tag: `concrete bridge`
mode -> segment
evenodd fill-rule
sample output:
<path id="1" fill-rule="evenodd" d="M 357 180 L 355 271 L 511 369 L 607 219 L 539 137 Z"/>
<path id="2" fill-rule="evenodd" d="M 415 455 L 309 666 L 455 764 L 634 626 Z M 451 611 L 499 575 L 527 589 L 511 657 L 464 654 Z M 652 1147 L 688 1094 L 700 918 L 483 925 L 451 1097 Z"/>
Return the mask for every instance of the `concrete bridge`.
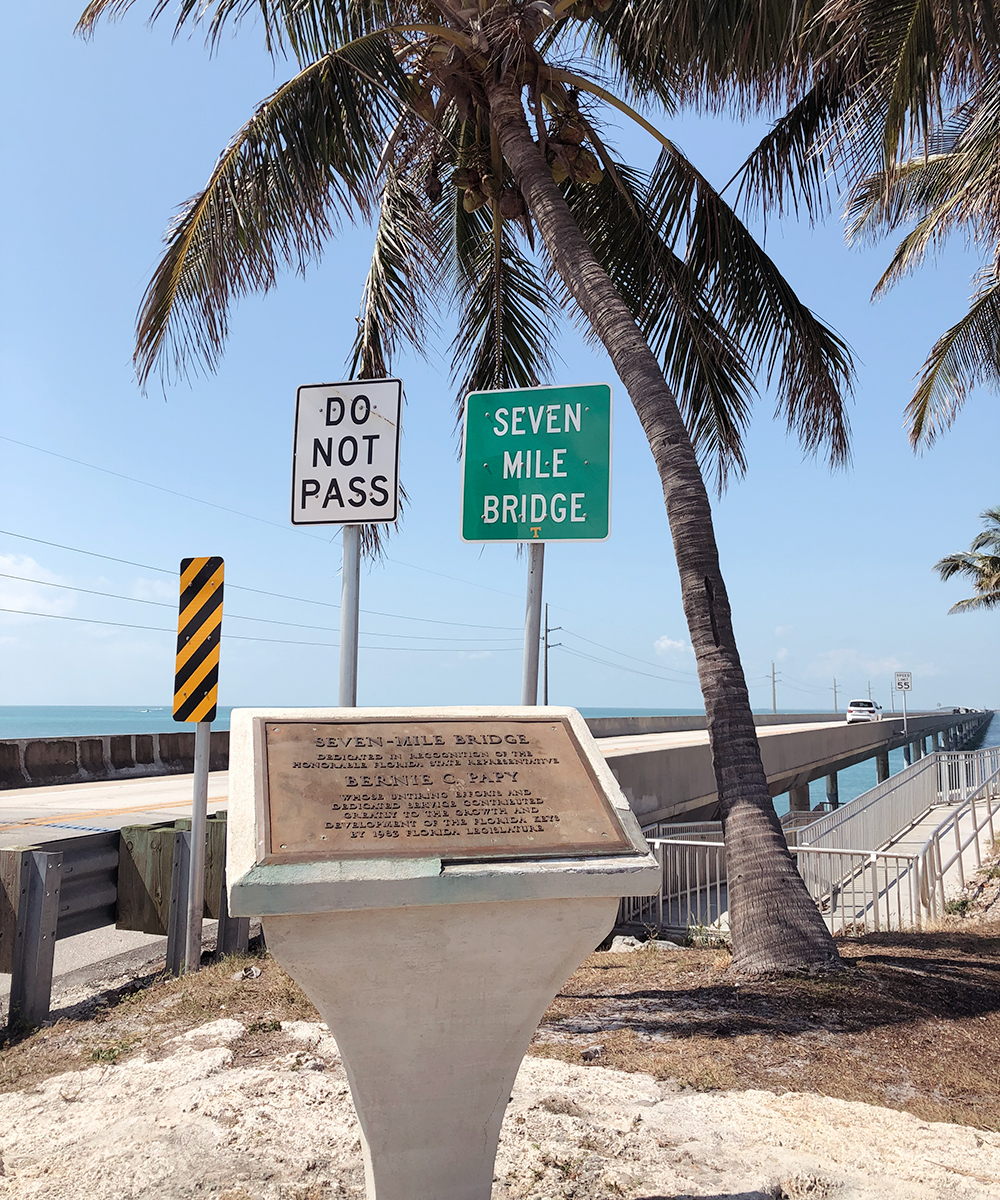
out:
<path id="1" fill-rule="evenodd" d="M 902 717 L 890 716 L 878 722 L 848 724 L 844 718 L 832 719 L 816 714 L 755 716 L 764 767 L 772 797 L 789 792 L 791 813 L 810 811 L 808 782 L 826 777 L 827 808 L 839 806 L 837 772 L 857 763 L 875 758 L 879 783 L 889 778 L 889 750 L 902 747 L 907 764 L 934 750 L 957 749 L 973 744 L 992 719 L 992 711 L 941 711 L 909 715 L 905 737 Z M 646 718 L 606 718 L 587 721 L 633 809 L 643 826 L 662 821 L 698 821 L 718 819 L 718 802 L 704 717 L 654 717 Z"/>

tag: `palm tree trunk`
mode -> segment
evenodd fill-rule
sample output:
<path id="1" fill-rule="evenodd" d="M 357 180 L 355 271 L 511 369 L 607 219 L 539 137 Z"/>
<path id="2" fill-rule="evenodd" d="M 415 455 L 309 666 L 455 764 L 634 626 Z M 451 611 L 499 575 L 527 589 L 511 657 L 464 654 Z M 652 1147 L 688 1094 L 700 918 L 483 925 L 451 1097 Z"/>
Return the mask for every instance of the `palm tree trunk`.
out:
<path id="1" fill-rule="evenodd" d="M 650 444 L 660 477 L 680 578 L 683 604 L 698 668 L 727 849 L 730 918 L 736 970 L 754 975 L 840 961 L 836 947 L 794 864 L 773 806 L 761 760 L 746 684 L 733 633 L 729 603 L 719 565 L 709 498 L 687 429 L 657 361 L 627 307 L 578 228 L 527 125 L 519 90 L 505 81 L 484 80 L 491 112 L 504 154 L 557 271 L 607 351 L 630 396 Z"/>

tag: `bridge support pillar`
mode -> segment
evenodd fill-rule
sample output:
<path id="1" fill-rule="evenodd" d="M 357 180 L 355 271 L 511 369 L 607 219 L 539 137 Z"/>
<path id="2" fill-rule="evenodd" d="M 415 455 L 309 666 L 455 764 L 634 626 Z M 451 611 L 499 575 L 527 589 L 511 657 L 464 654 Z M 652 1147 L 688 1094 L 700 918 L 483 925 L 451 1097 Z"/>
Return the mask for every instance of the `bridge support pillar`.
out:
<path id="1" fill-rule="evenodd" d="M 935 753 L 942 749 L 941 735 L 940 731 L 934 731 L 932 735 L 932 749 Z"/>
<path id="2" fill-rule="evenodd" d="M 790 806 L 790 812 L 810 812 L 810 794 L 808 784 L 794 787 L 789 790 Z"/>
<path id="3" fill-rule="evenodd" d="M 877 780 L 878 783 L 884 782 L 890 778 L 889 758 L 888 749 L 880 752 L 876 756 Z"/>
<path id="4" fill-rule="evenodd" d="M 839 807 L 839 793 L 838 776 L 836 772 L 833 772 L 826 777 L 826 799 L 828 807 L 835 809 Z"/>
<path id="5" fill-rule="evenodd" d="M 923 756 L 923 739 L 921 738 L 914 741 L 911 748 L 912 758 L 914 762 L 919 761 Z"/>
<path id="6" fill-rule="evenodd" d="M 912 762 L 911 748 L 908 742 L 902 746 L 904 762 L 904 766 L 910 766 Z"/>

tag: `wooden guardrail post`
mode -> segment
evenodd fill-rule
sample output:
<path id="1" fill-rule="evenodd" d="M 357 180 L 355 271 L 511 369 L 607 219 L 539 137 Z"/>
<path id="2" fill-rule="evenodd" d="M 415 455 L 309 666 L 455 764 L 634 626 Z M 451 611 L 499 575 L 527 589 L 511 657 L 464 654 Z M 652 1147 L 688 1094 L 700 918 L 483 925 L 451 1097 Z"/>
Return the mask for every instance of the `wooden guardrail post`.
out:
<path id="1" fill-rule="evenodd" d="M 173 862 L 167 936 L 166 969 L 177 977 L 184 972 L 186 952 L 186 912 L 190 865 L 191 833 L 190 828 L 176 830 L 174 834 Z"/>
<path id="2" fill-rule="evenodd" d="M 248 950 L 249 940 L 250 919 L 246 917 L 232 917 L 228 909 L 228 898 L 225 877 L 221 891 L 217 941 L 217 958 L 237 953 L 245 954 Z"/>
<path id="3" fill-rule="evenodd" d="M 37 1025 L 49 1015 L 50 1005 L 54 949 L 58 917 L 62 859 L 61 853 L 25 849 L 18 852 L 16 932 L 12 956 L 9 1025 L 22 1024 Z"/>

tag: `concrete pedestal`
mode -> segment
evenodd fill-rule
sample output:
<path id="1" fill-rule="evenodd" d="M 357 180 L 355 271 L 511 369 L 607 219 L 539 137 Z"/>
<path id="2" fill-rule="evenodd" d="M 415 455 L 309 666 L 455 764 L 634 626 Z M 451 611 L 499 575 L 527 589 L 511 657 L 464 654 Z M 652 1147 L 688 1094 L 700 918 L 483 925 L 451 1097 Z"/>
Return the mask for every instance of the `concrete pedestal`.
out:
<path id="1" fill-rule="evenodd" d="M 789 791 L 789 812 L 804 812 L 808 813 L 810 810 L 810 792 L 808 784 L 792 787 Z"/>
<path id="2" fill-rule="evenodd" d="M 839 808 L 839 791 L 838 776 L 835 771 L 826 777 L 826 801 L 829 808 L 834 809 Z"/>
<path id="3" fill-rule="evenodd" d="M 621 896 L 655 894 L 662 872 L 598 747 L 574 709 L 374 710 L 238 710 L 232 714 L 228 848 L 230 912 L 261 917 L 269 950 L 317 1006 L 340 1048 L 361 1127 L 368 1200 L 489 1200 L 499 1133 L 517 1071 L 539 1020 L 565 980 L 612 929 Z M 288 852 L 300 827 L 320 845 L 346 828 L 339 854 Z M 560 831 L 594 808 L 595 793 L 600 809 L 578 843 Z M 556 753 L 543 753 L 533 737 L 558 733 L 560 725 L 573 735 Z M 409 853 L 393 853 L 409 830 L 436 830 Z M 488 858 L 490 823 L 506 826 L 500 854 Z M 285 731 L 296 751 L 282 760 L 278 748 Z M 270 840 L 276 817 L 293 833 Z"/>
<path id="4" fill-rule="evenodd" d="M 472 904 L 316 914 L 265 918 L 264 927 L 269 950 L 312 999 L 338 1042 L 361 1126 L 368 1200 L 489 1200 L 500 1129 L 517 1071 L 539 1020 L 565 980 L 613 926 L 618 901 L 604 897 Z"/>

